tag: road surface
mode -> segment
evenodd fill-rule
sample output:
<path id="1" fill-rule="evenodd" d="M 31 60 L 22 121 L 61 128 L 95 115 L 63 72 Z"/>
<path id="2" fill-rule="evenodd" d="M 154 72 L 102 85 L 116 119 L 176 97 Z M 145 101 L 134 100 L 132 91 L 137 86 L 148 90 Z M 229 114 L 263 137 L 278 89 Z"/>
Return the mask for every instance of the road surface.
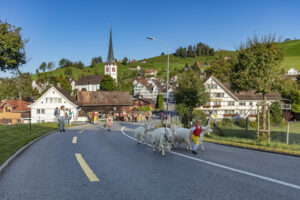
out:
<path id="1" fill-rule="evenodd" d="M 215 144 L 205 143 L 206 152 L 201 152 L 196 156 L 183 149 L 167 153 L 163 158 L 160 152 L 153 153 L 151 147 L 136 143 L 132 138 L 134 129 L 139 125 L 124 123 L 114 123 L 111 133 L 97 125 L 87 125 L 68 129 L 66 133 L 54 133 L 38 141 L 17 158 L 0 176 L 0 199 L 47 199 L 51 200 L 56 199 L 161 199 L 242 199 L 300 199 L 300 158 L 296 157 L 224 146 Z"/>

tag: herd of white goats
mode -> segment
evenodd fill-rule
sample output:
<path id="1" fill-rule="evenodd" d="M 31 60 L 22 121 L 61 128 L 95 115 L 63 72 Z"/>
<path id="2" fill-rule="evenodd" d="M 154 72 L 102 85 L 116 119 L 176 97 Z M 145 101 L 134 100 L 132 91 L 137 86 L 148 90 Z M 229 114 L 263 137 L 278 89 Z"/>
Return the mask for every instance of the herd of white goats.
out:
<path id="1" fill-rule="evenodd" d="M 176 147 L 177 142 L 180 150 L 180 146 L 183 142 L 186 146 L 187 151 L 191 151 L 192 149 L 191 145 L 192 141 L 191 142 L 190 135 L 191 129 L 190 129 L 179 127 L 175 125 L 171 125 L 171 128 L 163 128 L 165 127 L 155 129 L 151 132 L 153 124 L 145 124 L 145 126 L 141 126 L 135 129 L 135 136 L 138 144 L 141 140 L 145 145 L 146 143 L 147 137 L 150 136 L 152 141 L 153 149 L 154 153 L 156 150 L 157 145 L 160 152 L 161 151 L 162 152 L 162 156 L 165 156 L 165 152 L 166 150 L 171 151 L 171 147 Z M 202 151 L 204 151 L 204 149 L 202 141 L 204 135 L 209 132 L 212 132 L 212 129 L 210 127 L 209 122 L 208 125 L 204 127 L 203 126 L 203 130 L 200 135 L 200 139 L 199 143 L 202 147 Z"/>

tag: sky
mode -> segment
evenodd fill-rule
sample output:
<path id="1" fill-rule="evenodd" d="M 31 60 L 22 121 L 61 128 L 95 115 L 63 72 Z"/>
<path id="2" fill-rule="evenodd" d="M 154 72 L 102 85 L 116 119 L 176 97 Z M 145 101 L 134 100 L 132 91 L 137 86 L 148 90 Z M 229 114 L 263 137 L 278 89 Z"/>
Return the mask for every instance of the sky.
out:
<path id="1" fill-rule="evenodd" d="M 60 58 L 66 58 L 72 61 L 81 61 L 86 65 L 90 65 L 92 57 L 101 56 L 106 61 L 108 51 L 110 25 L 112 26 L 113 44 L 115 57 L 119 60 L 125 57 L 137 60 L 156 56 L 167 49 L 162 44 L 156 41 L 147 40 L 146 36 L 152 36 L 167 43 L 172 54 L 180 46 L 185 46 L 202 42 L 216 49 L 220 48 L 230 50 L 234 50 L 249 37 L 255 33 L 259 36 L 271 33 L 284 38 L 300 38 L 300 1 L 296 0 L 216 0 L 213 1 L 199 0 L 178 1 L 174 0 L 136 0 L 118 1 L 108 0 L 102 1 L 82 0 L 0 0 L 0 19 L 21 28 L 23 37 L 29 40 L 25 48 L 28 62 L 19 69 L 24 72 L 36 73 L 35 71 L 43 61 L 48 62 L 54 61 L 57 67 Z M 9 76 L 9 72 L 5 73 L 0 72 L 0 77 Z"/>

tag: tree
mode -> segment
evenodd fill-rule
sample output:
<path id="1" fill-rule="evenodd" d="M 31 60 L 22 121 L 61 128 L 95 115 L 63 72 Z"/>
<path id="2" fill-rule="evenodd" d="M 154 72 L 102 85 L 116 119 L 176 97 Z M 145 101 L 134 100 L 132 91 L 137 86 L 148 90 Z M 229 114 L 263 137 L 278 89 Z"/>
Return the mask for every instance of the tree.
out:
<path id="1" fill-rule="evenodd" d="M 109 75 L 104 75 L 103 79 L 102 79 L 100 84 L 101 88 L 101 90 L 106 91 L 113 91 L 117 89 L 117 86 L 115 80 Z"/>
<path id="2" fill-rule="evenodd" d="M 292 107 L 292 111 L 296 113 L 300 113 L 300 90 L 297 90 L 296 93 L 295 98 L 294 96 Z"/>
<path id="3" fill-rule="evenodd" d="M 193 70 L 190 69 L 186 71 L 179 75 L 178 80 L 178 86 L 179 86 L 175 93 L 175 95 L 176 103 L 180 104 L 184 104 L 191 110 L 196 107 L 198 107 L 207 103 L 209 99 L 209 94 L 204 90 L 206 90 L 202 80 L 199 79 L 199 74 L 197 73 Z"/>
<path id="4" fill-rule="evenodd" d="M 73 63 L 69 60 L 65 58 L 62 58 L 59 62 L 59 67 L 62 68 L 69 67 L 73 65 Z"/>
<path id="5" fill-rule="evenodd" d="M 39 67 L 40 70 L 44 72 L 45 72 L 47 65 L 45 62 L 42 62 Z"/>
<path id="6" fill-rule="evenodd" d="M 163 52 L 161 52 L 161 56 L 164 56 L 166 54 Z"/>
<path id="7" fill-rule="evenodd" d="M 0 71 L 13 70 L 18 70 L 21 65 L 26 63 L 25 48 L 25 44 L 28 42 L 22 38 L 21 32 L 21 28 L 7 23 L 8 22 L 2 22 L 0 19 Z"/>
<path id="8" fill-rule="evenodd" d="M 66 68 L 64 71 L 64 75 L 72 75 L 73 73 L 72 68 L 70 67 Z"/>
<path id="9" fill-rule="evenodd" d="M 131 81 L 127 81 L 119 80 L 118 83 L 118 90 L 121 91 L 129 91 L 131 95 L 132 93 L 133 95 L 133 87 L 134 89 L 133 84 Z"/>
<path id="10" fill-rule="evenodd" d="M 162 94 L 158 94 L 157 99 L 157 108 L 159 109 L 163 109 L 163 95 Z"/>
<path id="11" fill-rule="evenodd" d="M 47 70 L 49 71 L 55 68 L 55 63 L 53 62 L 49 62 L 47 65 Z"/>
<path id="12" fill-rule="evenodd" d="M 73 65 L 73 67 L 80 69 L 83 69 L 84 68 L 84 64 L 80 61 L 76 62 L 74 62 Z"/>
<path id="13" fill-rule="evenodd" d="M 123 66 L 124 65 L 127 65 L 128 61 L 128 58 L 126 57 L 124 57 L 122 61 Z"/>
<path id="14" fill-rule="evenodd" d="M 37 68 L 36 70 L 36 74 L 39 74 L 39 70 Z"/>
<path id="15" fill-rule="evenodd" d="M 255 35 L 252 39 L 248 39 L 246 43 L 241 45 L 237 57 L 237 61 L 233 68 L 231 80 L 232 89 L 237 91 L 242 90 L 255 90 L 256 93 L 261 93 L 263 96 L 263 104 L 266 105 L 267 101 L 266 95 L 270 92 L 274 91 L 278 88 L 278 84 L 280 77 L 280 63 L 283 59 L 284 54 L 279 42 L 274 35 L 265 36 L 260 39 Z M 266 130 L 266 106 L 263 106 L 263 116 L 262 118 L 263 130 Z M 266 132 L 262 134 L 265 136 Z"/>
<path id="16" fill-rule="evenodd" d="M 283 117 L 283 112 L 281 108 L 280 104 L 277 100 L 276 102 L 273 102 L 270 107 L 270 116 L 272 124 L 276 125 L 280 125 L 282 123 Z"/>
<path id="17" fill-rule="evenodd" d="M 210 66 L 205 70 L 208 76 L 214 75 L 216 78 L 222 82 L 230 82 L 230 76 L 227 76 L 231 74 L 233 69 L 232 69 L 234 65 L 235 64 L 233 59 L 228 60 L 222 59 L 218 60 L 216 60 L 210 64 L 212 65 Z"/>
<path id="18" fill-rule="evenodd" d="M 92 58 L 91 65 L 93 67 L 95 67 L 95 65 L 103 62 L 102 59 L 102 57 L 100 56 L 98 57 L 96 57 Z"/>

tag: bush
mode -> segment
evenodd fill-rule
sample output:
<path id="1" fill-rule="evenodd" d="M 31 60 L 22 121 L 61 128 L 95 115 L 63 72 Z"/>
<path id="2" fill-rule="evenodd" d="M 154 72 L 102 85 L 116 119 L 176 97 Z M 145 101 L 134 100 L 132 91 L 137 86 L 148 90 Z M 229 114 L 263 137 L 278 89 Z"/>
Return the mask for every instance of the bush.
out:
<path id="1" fill-rule="evenodd" d="M 241 119 L 238 124 L 240 127 L 245 128 L 246 128 L 246 119 Z"/>
<path id="2" fill-rule="evenodd" d="M 216 123 L 217 127 L 221 128 L 222 126 L 222 121 L 217 121 Z"/>
<path id="3" fill-rule="evenodd" d="M 231 119 L 227 118 L 223 118 L 222 121 L 222 126 L 232 126 L 234 123 Z"/>
<path id="4" fill-rule="evenodd" d="M 249 125 L 254 128 L 257 128 L 257 122 L 255 121 L 250 121 Z"/>

